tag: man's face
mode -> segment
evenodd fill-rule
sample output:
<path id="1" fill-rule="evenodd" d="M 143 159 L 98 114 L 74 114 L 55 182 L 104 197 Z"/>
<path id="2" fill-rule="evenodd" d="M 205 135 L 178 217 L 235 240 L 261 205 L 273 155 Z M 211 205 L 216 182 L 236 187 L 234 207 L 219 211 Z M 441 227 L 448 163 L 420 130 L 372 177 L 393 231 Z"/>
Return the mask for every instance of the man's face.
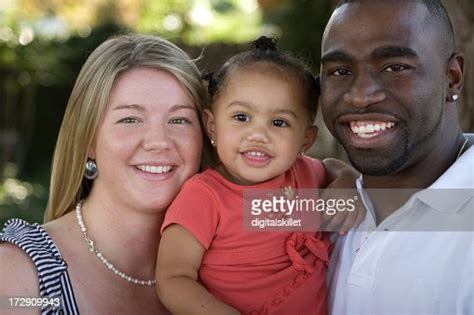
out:
<path id="1" fill-rule="evenodd" d="M 336 10 L 327 26 L 322 45 L 321 82 L 321 101 L 324 120 L 330 131 L 344 147 L 353 165 L 364 174 L 378 176 L 396 173 L 414 163 L 432 149 L 434 136 L 440 134 L 439 130 L 443 117 L 445 94 L 445 67 L 447 58 L 440 47 L 436 28 L 429 23 L 430 16 L 427 7 L 418 3 L 400 4 L 394 3 L 372 2 L 346 4 Z"/>

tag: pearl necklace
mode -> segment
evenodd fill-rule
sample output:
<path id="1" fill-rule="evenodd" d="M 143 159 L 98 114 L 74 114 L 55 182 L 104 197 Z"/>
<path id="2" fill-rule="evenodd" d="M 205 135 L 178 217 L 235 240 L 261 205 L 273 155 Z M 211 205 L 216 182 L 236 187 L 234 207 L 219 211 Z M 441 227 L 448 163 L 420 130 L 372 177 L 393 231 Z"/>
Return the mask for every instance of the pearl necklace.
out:
<path id="1" fill-rule="evenodd" d="M 76 215 L 78 224 L 86 242 L 87 243 L 89 252 L 93 253 L 105 266 L 115 274 L 125 280 L 129 282 L 144 286 L 153 286 L 157 283 L 155 279 L 151 280 L 142 280 L 132 277 L 117 269 L 113 264 L 109 262 L 99 250 L 94 246 L 94 242 L 87 233 L 87 228 L 84 223 L 82 215 L 82 200 L 76 205 Z"/>

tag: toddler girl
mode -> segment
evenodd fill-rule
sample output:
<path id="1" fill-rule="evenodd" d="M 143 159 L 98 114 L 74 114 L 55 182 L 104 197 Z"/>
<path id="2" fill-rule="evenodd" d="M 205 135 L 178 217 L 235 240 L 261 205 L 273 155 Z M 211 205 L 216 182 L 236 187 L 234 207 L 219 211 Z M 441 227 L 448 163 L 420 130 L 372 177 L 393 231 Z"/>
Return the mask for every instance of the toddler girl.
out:
<path id="1" fill-rule="evenodd" d="M 262 37 L 253 43 L 253 49 L 232 57 L 222 66 L 215 79 L 208 80 L 212 107 L 204 112 L 204 125 L 219 158 L 219 165 L 193 177 L 184 186 L 168 210 L 162 228 L 162 237 L 159 250 L 157 271 L 158 293 L 162 301 L 172 313 L 183 314 L 267 314 L 327 314 L 325 277 L 330 245 L 325 233 L 290 231 L 267 232 L 251 231 L 243 228 L 243 190 L 289 188 L 293 189 L 326 187 L 328 181 L 322 162 L 304 156 L 304 152 L 315 142 L 318 127 L 312 125 L 316 115 L 319 92 L 318 82 L 307 67 L 296 58 L 275 50 L 275 40 Z"/>

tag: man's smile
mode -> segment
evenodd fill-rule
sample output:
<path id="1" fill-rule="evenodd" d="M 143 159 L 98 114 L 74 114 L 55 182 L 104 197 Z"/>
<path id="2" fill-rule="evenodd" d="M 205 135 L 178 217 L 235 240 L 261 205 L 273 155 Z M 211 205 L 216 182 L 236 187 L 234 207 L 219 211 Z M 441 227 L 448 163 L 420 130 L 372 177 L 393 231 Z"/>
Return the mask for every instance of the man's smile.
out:
<path id="1" fill-rule="evenodd" d="M 356 148 L 367 149 L 389 146 L 393 143 L 395 134 L 400 122 L 395 116 L 383 113 L 370 113 L 368 114 L 355 114 L 341 115 L 336 120 L 337 125 L 341 126 L 346 137 L 345 137 L 348 144 Z"/>
<path id="2" fill-rule="evenodd" d="M 381 134 L 387 129 L 389 129 L 395 126 L 395 122 L 389 122 L 369 121 L 349 121 L 349 126 L 352 132 L 356 134 L 362 138 L 371 138 Z"/>

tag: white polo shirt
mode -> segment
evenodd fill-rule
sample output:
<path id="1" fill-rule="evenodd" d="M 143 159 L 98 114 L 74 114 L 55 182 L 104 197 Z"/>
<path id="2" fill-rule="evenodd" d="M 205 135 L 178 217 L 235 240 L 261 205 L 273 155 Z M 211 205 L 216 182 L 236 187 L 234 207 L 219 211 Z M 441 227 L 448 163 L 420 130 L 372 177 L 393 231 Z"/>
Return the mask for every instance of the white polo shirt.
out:
<path id="1" fill-rule="evenodd" d="M 365 219 L 357 229 L 338 239 L 331 258 L 328 276 L 330 314 L 444 314 L 448 315 L 461 314 L 474 314 L 474 215 L 474 146 L 467 151 L 434 183 L 429 188 L 413 194 L 405 205 L 385 219 L 379 226 L 375 226 L 374 211 L 369 199 L 362 188 L 362 180 L 358 179 L 358 188 L 364 203 L 369 210 Z"/>

